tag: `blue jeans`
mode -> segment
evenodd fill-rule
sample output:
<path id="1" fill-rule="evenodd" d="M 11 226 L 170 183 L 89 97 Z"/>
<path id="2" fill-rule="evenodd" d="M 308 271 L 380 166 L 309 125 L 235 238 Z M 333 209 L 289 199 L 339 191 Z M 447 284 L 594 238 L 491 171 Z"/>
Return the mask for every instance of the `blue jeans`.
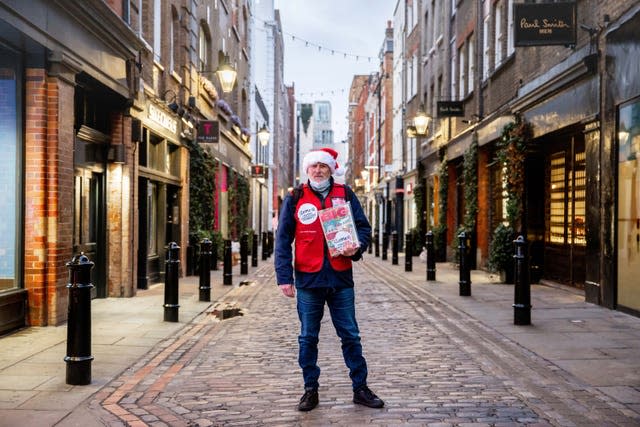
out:
<path id="1" fill-rule="evenodd" d="M 301 326 L 301 331 L 298 339 L 299 345 L 299 364 L 302 369 L 305 388 L 317 388 L 320 369 L 317 364 L 318 352 L 318 339 L 325 303 L 328 305 L 332 321 L 337 334 L 341 338 L 343 356 L 346 364 L 349 369 L 353 391 L 366 384 L 367 376 L 367 365 L 363 356 L 358 327 L 355 316 L 354 293 L 354 288 L 315 288 L 309 289 L 299 288 L 297 292 L 297 308 Z"/>

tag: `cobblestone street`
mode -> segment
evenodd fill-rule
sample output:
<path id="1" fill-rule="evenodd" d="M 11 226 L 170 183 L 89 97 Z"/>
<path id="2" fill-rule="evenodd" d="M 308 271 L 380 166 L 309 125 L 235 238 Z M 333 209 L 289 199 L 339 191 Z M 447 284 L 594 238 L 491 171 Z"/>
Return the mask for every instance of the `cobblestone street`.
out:
<path id="1" fill-rule="evenodd" d="M 537 426 L 638 425 L 638 418 L 602 393 L 582 385 L 568 373 L 521 347 L 457 309 L 430 295 L 420 273 L 400 273 L 400 269 L 369 257 L 355 267 L 357 310 L 365 354 L 369 365 L 369 385 L 386 403 L 381 411 L 354 405 L 348 375 L 327 309 L 321 333 L 319 363 L 322 370 L 319 407 L 308 413 L 297 412 L 296 405 L 304 389 L 297 361 L 297 341 L 298 325 L 294 300 L 283 297 L 275 286 L 271 267 L 267 264 L 257 271 L 250 285 L 236 287 L 210 309 L 153 350 L 90 400 L 87 410 L 108 425 L 232 426 L 243 425 L 366 425 L 490 426 L 527 425 Z M 214 312 L 225 304 L 232 304 L 242 309 L 242 315 L 220 321 Z"/>

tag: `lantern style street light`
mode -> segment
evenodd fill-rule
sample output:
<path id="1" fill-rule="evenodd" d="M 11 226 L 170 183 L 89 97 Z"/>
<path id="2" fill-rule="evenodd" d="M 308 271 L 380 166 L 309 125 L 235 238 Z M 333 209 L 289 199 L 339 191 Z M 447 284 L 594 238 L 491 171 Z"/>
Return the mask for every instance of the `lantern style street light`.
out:
<path id="1" fill-rule="evenodd" d="M 266 146 L 268 144 L 270 136 L 270 133 L 266 126 L 266 124 L 263 124 L 263 125 L 257 133 L 258 140 L 262 146 Z"/>
<path id="2" fill-rule="evenodd" d="M 236 81 L 237 73 L 235 69 L 230 65 L 229 56 L 225 53 L 224 60 L 220 64 L 218 68 L 215 72 L 220 82 L 223 92 L 227 93 L 232 91 Z"/>
<path id="3" fill-rule="evenodd" d="M 419 135 L 425 135 L 429 126 L 431 119 L 431 117 L 427 115 L 422 107 L 418 111 L 413 119 L 413 124 L 415 128 L 415 132 Z"/>

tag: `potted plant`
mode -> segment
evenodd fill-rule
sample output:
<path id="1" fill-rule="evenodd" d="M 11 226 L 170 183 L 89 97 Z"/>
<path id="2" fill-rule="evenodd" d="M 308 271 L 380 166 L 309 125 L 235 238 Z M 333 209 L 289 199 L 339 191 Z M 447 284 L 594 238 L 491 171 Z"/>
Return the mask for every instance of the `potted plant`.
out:
<path id="1" fill-rule="evenodd" d="M 513 246 L 514 229 L 502 223 L 495 228 L 489 248 L 489 268 L 491 272 L 499 272 L 501 275 L 501 282 L 506 283 L 514 283 L 514 261 L 513 257 L 514 253 Z"/>

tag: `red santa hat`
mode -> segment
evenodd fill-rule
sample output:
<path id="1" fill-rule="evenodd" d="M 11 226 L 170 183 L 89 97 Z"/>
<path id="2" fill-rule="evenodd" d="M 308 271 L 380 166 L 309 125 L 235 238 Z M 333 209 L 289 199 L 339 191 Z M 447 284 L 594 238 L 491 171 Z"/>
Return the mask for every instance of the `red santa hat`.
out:
<path id="1" fill-rule="evenodd" d="M 309 167 L 317 163 L 321 163 L 326 164 L 330 168 L 333 175 L 342 176 L 346 171 L 338 166 L 337 159 L 338 153 L 333 149 L 325 147 L 323 148 L 311 151 L 304 156 L 302 165 L 305 173 Z"/>

